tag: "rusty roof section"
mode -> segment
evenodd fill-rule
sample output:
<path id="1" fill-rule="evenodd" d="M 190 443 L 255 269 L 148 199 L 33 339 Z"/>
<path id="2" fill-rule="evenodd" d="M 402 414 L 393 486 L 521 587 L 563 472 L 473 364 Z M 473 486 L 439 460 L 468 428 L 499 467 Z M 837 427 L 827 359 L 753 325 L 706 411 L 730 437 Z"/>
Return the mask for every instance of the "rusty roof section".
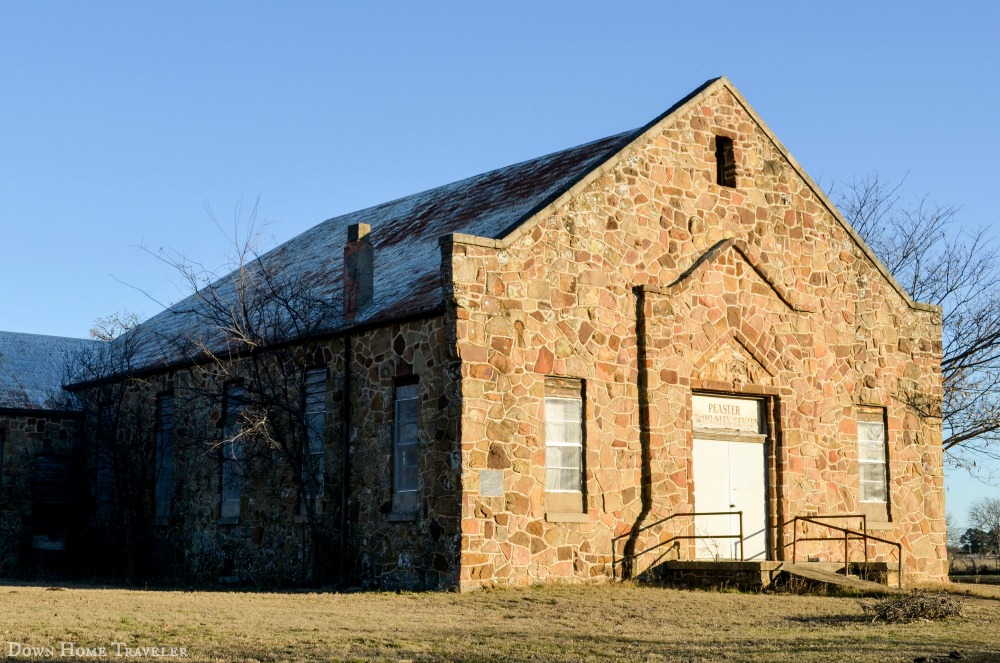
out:
<path id="1" fill-rule="evenodd" d="M 7 332 L 0 332 L 0 409 L 59 411 L 75 409 L 76 405 L 68 399 L 62 387 L 70 375 L 72 367 L 81 354 L 101 343 L 93 340 Z"/>
<path id="2" fill-rule="evenodd" d="M 312 284 L 313 295 L 341 302 L 343 283 L 343 253 L 348 226 L 358 223 L 370 223 L 374 260 L 373 302 L 351 321 L 346 321 L 338 315 L 324 323 L 326 333 L 342 332 L 357 327 L 429 314 L 443 307 L 439 238 L 456 232 L 498 239 L 563 193 L 593 169 L 629 144 L 640 130 L 634 130 L 478 175 L 464 180 L 324 221 L 262 256 L 261 263 L 284 270 L 292 270 Z M 199 312 L 201 304 L 196 293 L 142 323 L 133 333 L 143 338 L 132 364 L 134 371 L 192 361 L 195 346 L 222 346 L 220 334 Z M 232 274 L 210 286 L 224 300 L 232 290 Z"/>

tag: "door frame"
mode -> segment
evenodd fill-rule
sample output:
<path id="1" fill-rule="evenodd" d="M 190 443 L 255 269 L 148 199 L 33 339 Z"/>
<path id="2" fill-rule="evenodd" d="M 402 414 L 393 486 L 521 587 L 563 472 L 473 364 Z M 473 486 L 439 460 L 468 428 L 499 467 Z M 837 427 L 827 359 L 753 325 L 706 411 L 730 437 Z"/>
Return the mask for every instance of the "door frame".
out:
<path id="1" fill-rule="evenodd" d="M 693 380 L 687 395 L 688 424 L 687 429 L 687 446 L 689 463 L 688 504 L 694 505 L 693 444 L 695 433 L 693 418 L 693 406 L 694 396 L 702 396 L 722 398 L 755 399 L 761 402 L 759 411 L 763 426 L 765 500 L 766 560 L 784 560 L 785 541 L 784 528 L 784 494 L 781 464 L 778 460 L 781 446 L 779 388 L 756 385 L 735 385 L 697 380 Z M 719 431 L 710 429 L 699 429 L 698 437 L 721 435 Z M 691 540 L 689 555 L 696 555 L 696 540 Z M 734 439 L 732 433 L 714 439 Z"/>

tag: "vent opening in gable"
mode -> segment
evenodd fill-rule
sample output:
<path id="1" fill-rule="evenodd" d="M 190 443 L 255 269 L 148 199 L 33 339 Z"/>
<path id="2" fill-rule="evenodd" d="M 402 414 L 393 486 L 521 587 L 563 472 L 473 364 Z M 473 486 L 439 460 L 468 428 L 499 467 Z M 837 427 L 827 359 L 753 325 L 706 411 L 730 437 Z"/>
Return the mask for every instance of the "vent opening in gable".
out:
<path id="1" fill-rule="evenodd" d="M 721 186 L 732 187 L 736 187 L 736 167 L 732 139 L 724 136 L 716 136 L 715 139 L 716 148 L 715 152 L 716 160 L 716 183 Z"/>

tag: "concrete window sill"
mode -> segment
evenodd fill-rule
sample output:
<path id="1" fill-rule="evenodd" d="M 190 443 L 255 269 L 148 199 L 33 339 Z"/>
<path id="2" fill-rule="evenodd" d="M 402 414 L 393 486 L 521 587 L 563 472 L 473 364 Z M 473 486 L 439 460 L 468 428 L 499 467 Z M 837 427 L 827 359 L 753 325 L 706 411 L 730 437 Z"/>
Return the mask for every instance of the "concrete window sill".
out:
<path id="1" fill-rule="evenodd" d="M 585 513 L 565 513 L 551 512 L 545 514 L 545 520 L 548 522 L 572 522 L 579 523 L 590 522 L 589 514 Z"/>
<path id="2" fill-rule="evenodd" d="M 224 525 L 228 526 L 235 525 L 239 525 L 240 523 L 239 517 L 235 516 L 229 517 L 220 517 L 217 521 L 217 525 Z"/>
<path id="3" fill-rule="evenodd" d="M 895 528 L 894 523 L 890 522 L 874 522 L 868 521 L 866 524 L 868 531 L 882 531 L 891 530 Z"/>
<path id="4" fill-rule="evenodd" d="M 396 512 L 388 514 L 388 522 L 414 522 L 418 520 L 418 514 L 415 512 L 401 512 L 397 513 Z"/>

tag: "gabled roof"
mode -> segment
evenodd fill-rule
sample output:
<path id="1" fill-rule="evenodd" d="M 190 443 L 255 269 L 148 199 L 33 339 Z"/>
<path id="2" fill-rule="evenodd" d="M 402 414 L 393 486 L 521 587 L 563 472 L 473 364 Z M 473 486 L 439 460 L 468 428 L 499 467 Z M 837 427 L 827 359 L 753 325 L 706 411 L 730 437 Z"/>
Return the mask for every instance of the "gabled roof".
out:
<path id="1" fill-rule="evenodd" d="M 457 232 L 491 238 L 502 238 L 600 164 L 632 142 L 637 132 L 630 131 L 510 166 L 322 222 L 261 257 L 264 263 L 282 261 L 295 266 L 305 277 L 323 273 L 318 294 L 337 301 L 342 297 L 343 255 L 348 226 L 361 222 L 372 225 L 371 241 L 375 252 L 373 303 L 351 322 L 335 321 L 329 331 L 409 317 L 438 310 L 442 306 L 440 238 Z M 214 331 L 204 327 L 203 317 L 191 311 L 198 303 L 193 295 L 149 319 L 136 330 L 144 338 L 133 365 L 139 367 L 178 363 L 190 358 L 178 356 L 176 345 L 169 340 L 182 335 L 208 341 Z M 227 288 L 224 277 L 215 287 Z"/>
<path id="2" fill-rule="evenodd" d="M 680 116 L 685 109 L 696 106 L 720 89 L 726 89 L 734 98 L 809 188 L 823 206 L 843 228 L 854 242 L 910 308 L 927 312 L 942 314 L 942 307 L 938 305 L 916 302 L 893 276 L 823 191 L 810 177 L 730 81 L 724 76 L 708 81 L 644 127 L 634 133 L 633 143 L 638 143 L 661 132 Z M 500 240 L 457 234 L 454 241 L 504 248 L 509 246 L 579 193 L 595 180 L 614 168 L 618 161 L 616 154 L 582 177 L 568 189 Z M 619 153 L 627 149 L 627 144 Z"/>
<path id="3" fill-rule="evenodd" d="M 442 310 L 439 240 L 449 235 L 452 241 L 504 248 L 530 231 L 534 226 L 617 164 L 619 156 L 632 145 L 664 129 L 686 109 L 725 87 L 732 94 L 820 200 L 904 300 L 914 309 L 940 311 L 938 307 L 914 302 L 767 127 L 731 83 L 725 77 L 708 81 L 644 127 L 479 175 L 464 180 L 324 221 L 263 256 L 263 263 L 293 265 L 300 274 L 319 284 L 315 293 L 336 302 L 342 297 L 343 255 L 348 226 L 359 223 L 370 224 L 374 258 L 373 303 L 353 320 L 333 320 L 324 331 L 335 332 L 354 327 L 413 317 Z M 145 340 L 132 366 L 149 368 L 191 360 L 171 339 L 186 337 L 211 346 L 214 332 L 192 311 L 199 304 L 193 295 L 146 321 L 135 331 Z M 227 286 L 225 277 L 212 287 L 223 293 Z"/>
<path id="4" fill-rule="evenodd" d="M 7 332 L 0 332 L 0 409 L 33 410 L 65 410 L 71 408 L 61 387 L 67 380 L 73 363 L 80 353 L 102 342 L 92 340 Z"/>

